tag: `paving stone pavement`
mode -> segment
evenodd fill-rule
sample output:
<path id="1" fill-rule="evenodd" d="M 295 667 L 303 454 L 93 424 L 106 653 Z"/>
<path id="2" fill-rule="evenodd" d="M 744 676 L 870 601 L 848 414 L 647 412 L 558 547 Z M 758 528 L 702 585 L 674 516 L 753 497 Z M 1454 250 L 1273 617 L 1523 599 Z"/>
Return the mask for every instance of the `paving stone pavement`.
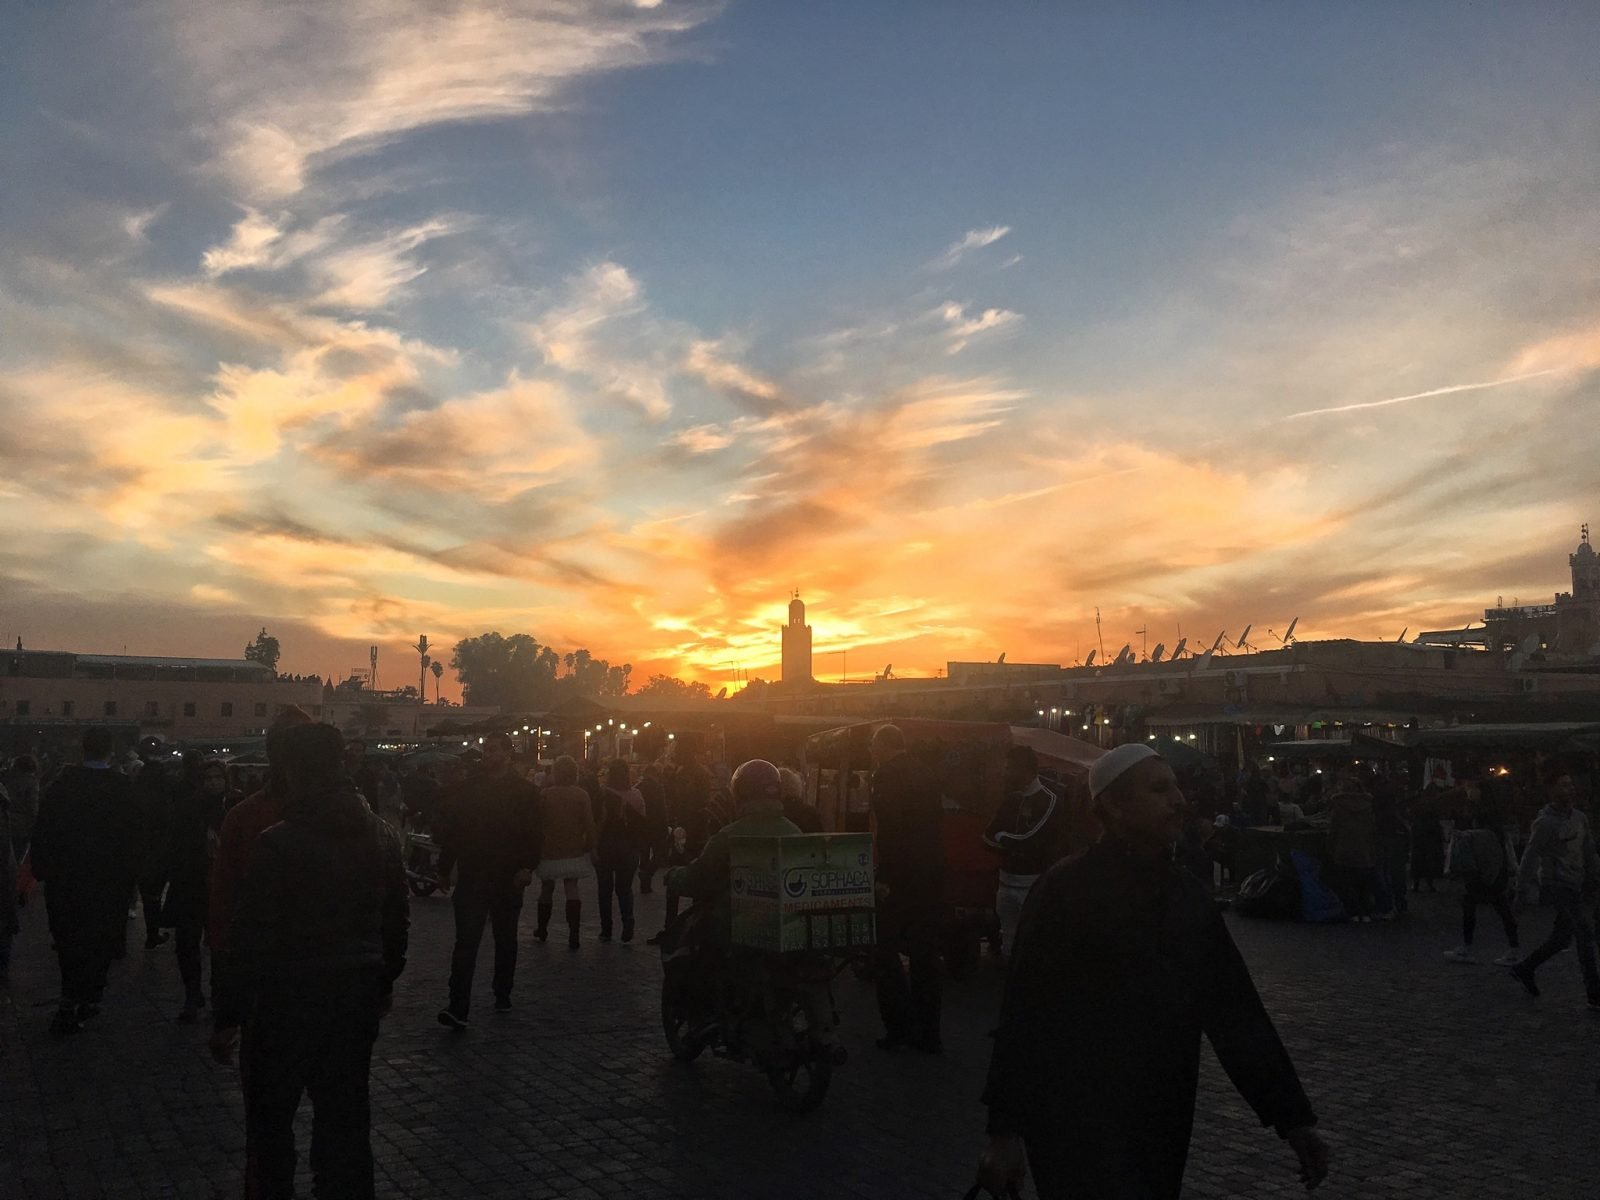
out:
<path id="1" fill-rule="evenodd" d="M 433 1021 L 444 995 L 451 926 L 449 902 L 434 897 L 414 903 L 411 962 L 376 1050 L 372 1088 L 380 1196 L 610 1199 L 959 1198 L 970 1181 L 983 1127 L 979 1096 L 1001 978 L 990 964 L 947 990 L 945 1056 L 882 1055 L 871 989 L 847 975 L 838 988 L 850 1060 L 821 1110 L 799 1119 L 779 1112 L 752 1067 L 711 1059 L 687 1068 L 670 1062 L 658 1027 L 658 957 L 646 945 L 596 944 L 591 886 L 583 949 L 533 942 L 531 904 L 524 918 L 515 1010 L 498 1015 L 479 1005 L 468 1032 L 451 1034 Z M 1316 928 L 1233 920 L 1233 928 L 1312 1097 L 1336 1156 L 1335 1173 L 1320 1195 L 1336 1198 L 1425 1197 L 1591 1200 L 1600 1195 L 1600 1016 L 1585 1011 L 1573 956 L 1561 955 L 1543 971 L 1544 998 L 1532 1002 L 1498 968 L 1445 965 L 1459 911 L 1454 896 L 1424 897 L 1402 924 Z M 182 993 L 171 945 L 146 953 L 136 947 L 114 973 L 105 1013 L 85 1034 L 58 1044 L 46 1034 L 57 988 L 41 904 L 26 910 L 9 989 L 0 991 L 0 1199 L 238 1196 L 244 1139 L 236 1072 L 213 1065 L 205 1050 L 206 1029 L 174 1022 Z M 1186 1197 L 1284 1197 L 1301 1194 L 1289 1152 L 1244 1107 L 1207 1051 Z M 641 937 L 659 925 L 660 893 L 641 899 Z M 1486 959 L 1502 951 L 1495 928 L 1479 925 Z M 480 962 L 480 998 L 487 999 L 488 945 Z M 1549 914 L 1536 914 L 1528 929 L 1542 936 Z M 301 1112 L 302 1170 L 310 1127 Z"/>

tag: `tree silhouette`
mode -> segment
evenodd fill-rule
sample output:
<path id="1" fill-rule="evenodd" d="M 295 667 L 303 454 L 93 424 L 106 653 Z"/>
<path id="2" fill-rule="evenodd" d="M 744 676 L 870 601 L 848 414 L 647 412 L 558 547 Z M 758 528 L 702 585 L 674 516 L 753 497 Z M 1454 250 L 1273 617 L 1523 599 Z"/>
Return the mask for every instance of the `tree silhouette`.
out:
<path id="1" fill-rule="evenodd" d="M 244 649 L 243 656 L 245 660 L 261 663 L 266 666 L 275 674 L 281 651 L 279 640 L 269 635 L 264 626 L 253 642 Z"/>

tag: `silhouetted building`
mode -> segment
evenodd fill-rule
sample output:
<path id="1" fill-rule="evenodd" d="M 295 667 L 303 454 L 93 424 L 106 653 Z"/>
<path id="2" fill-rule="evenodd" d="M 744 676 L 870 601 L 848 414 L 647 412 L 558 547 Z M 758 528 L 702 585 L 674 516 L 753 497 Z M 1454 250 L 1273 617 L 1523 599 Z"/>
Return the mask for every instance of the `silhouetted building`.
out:
<path id="1" fill-rule="evenodd" d="M 1551 604 L 1500 606 L 1485 610 L 1484 627 L 1453 634 L 1424 634 L 1419 639 L 1436 645 L 1444 641 L 1481 645 L 1488 649 L 1534 654 L 1546 652 L 1568 658 L 1600 657 L 1600 559 L 1591 542 L 1589 525 L 1583 525 L 1580 544 L 1569 557 L 1573 590 L 1556 594 Z"/>
<path id="2" fill-rule="evenodd" d="M 781 682 L 791 686 L 812 683 L 812 630 L 805 620 L 805 607 L 796 592 L 789 606 L 788 622 L 782 629 Z"/>

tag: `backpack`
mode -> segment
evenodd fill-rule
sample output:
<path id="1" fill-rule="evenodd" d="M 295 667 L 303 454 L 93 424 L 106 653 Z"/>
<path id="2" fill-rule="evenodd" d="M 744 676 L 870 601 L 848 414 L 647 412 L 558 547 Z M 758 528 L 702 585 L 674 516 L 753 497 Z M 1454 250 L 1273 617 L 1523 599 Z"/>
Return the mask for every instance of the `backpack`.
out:
<path id="1" fill-rule="evenodd" d="M 1468 830 L 1454 832 L 1447 851 L 1445 875 L 1451 878 L 1478 878 L 1483 873 L 1477 859 L 1477 853 L 1470 835 L 1473 831 Z"/>
<path id="2" fill-rule="evenodd" d="M 1256 871 L 1241 884 L 1234 905 L 1242 915 L 1270 919 L 1298 919 L 1301 911 L 1300 885 L 1293 872 L 1276 866 Z"/>

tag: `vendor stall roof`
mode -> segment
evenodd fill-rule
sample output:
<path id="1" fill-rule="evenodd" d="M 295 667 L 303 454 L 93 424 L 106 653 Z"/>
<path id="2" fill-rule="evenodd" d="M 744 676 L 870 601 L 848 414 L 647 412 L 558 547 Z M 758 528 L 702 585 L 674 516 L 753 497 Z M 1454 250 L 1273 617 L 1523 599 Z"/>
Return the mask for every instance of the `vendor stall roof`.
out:
<path id="1" fill-rule="evenodd" d="M 1365 753 L 1400 754 L 1422 752 L 1438 757 L 1447 757 L 1449 752 L 1467 753 L 1518 750 L 1555 752 L 1559 751 L 1600 752 L 1600 723 L 1545 723 L 1464 725 L 1405 731 L 1394 741 L 1357 734 L 1357 746 Z"/>

